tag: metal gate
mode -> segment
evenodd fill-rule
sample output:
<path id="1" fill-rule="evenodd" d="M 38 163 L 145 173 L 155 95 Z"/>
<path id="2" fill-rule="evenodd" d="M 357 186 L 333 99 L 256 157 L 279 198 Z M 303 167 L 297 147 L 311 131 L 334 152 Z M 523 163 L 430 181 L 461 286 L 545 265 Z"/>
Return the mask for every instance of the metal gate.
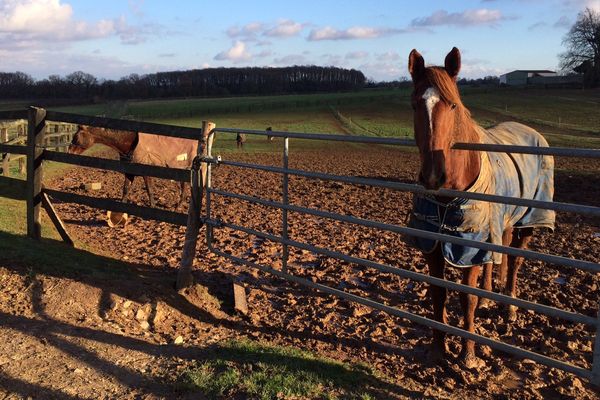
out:
<path id="1" fill-rule="evenodd" d="M 414 141 L 389 138 L 285 132 L 224 128 L 217 128 L 210 132 L 207 152 L 201 161 L 207 165 L 205 200 L 206 204 L 203 220 L 206 225 L 206 242 L 210 251 L 237 263 L 264 271 L 283 279 L 361 304 L 422 325 L 466 338 L 521 358 L 527 358 L 544 365 L 569 372 L 589 380 L 596 385 L 600 385 L 600 314 L 596 318 L 581 314 L 469 286 L 376 262 L 290 239 L 288 232 L 288 212 L 295 212 L 395 233 L 448 242 L 579 269 L 595 273 L 600 272 L 600 264 L 527 250 L 474 241 L 441 234 L 423 231 L 403 226 L 395 225 L 289 204 L 288 197 L 288 186 L 289 176 L 293 176 L 371 186 L 415 193 L 440 195 L 522 206 L 526 206 L 598 217 L 600 213 L 600 207 L 588 206 L 569 203 L 549 202 L 443 189 L 436 191 L 427 190 L 418 185 L 364 178 L 290 169 L 288 165 L 289 139 L 302 139 L 403 146 L 414 146 Z M 397 308 L 393 307 L 291 274 L 288 270 L 289 247 L 294 247 L 332 258 L 418 281 L 490 299 L 505 304 L 515 306 L 572 322 L 584 324 L 594 327 L 596 333 L 593 354 L 593 368 L 590 370 L 455 327 Z M 225 160 L 212 156 L 211 139 L 216 132 L 278 137 L 283 138 L 282 167 L 277 167 Z M 213 188 L 211 184 L 212 165 L 216 164 L 281 174 L 283 193 L 279 202 Z M 212 196 L 221 196 L 282 210 L 281 232 L 279 236 L 213 218 L 211 206 Z M 239 257 L 220 250 L 213 245 L 213 231 L 220 228 L 227 228 L 281 244 L 283 248 L 280 270 Z M 456 143 L 454 149 L 478 151 L 490 151 L 577 157 L 600 158 L 600 150 L 560 148 L 536 148 L 520 146 Z"/>

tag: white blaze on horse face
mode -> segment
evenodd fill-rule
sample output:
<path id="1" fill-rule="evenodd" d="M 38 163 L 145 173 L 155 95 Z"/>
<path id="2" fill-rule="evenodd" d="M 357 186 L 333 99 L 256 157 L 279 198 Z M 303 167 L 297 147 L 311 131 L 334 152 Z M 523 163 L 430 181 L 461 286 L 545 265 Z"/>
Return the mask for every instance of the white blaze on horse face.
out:
<path id="1" fill-rule="evenodd" d="M 440 95 L 438 90 L 434 87 L 429 87 L 424 93 L 422 97 L 425 101 L 427 109 L 429 121 L 430 129 L 431 134 L 433 130 L 432 119 L 434 106 L 440 101 Z"/>

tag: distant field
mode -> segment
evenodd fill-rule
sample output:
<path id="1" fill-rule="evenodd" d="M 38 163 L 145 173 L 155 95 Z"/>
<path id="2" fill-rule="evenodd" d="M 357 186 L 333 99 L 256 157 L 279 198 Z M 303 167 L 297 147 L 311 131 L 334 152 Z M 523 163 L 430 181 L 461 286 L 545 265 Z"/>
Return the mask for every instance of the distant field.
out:
<path id="1" fill-rule="evenodd" d="M 365 90 L 360 92 L 252 97 L 206 98 L 134 101 L 117 101 L 98 104 L 56 108 L 62 111 L 111 117 L 121 117 L 186 126 L 199 127 L 202 120 L 212 120 L 220 127 L 263 129 L 269 126 L 276 130 L 310 133 L 314 132 L 411 138 L 413 134 L 410 89 Z M 531 125 L 546 135 L 553 146 L 580 146 L 600 148 L 600 90 L 497 88 L 461 88 L 465 104 L 470 108 L 475 119 L 485 127 L 507 120 L 515 120 Z M 249 138 L 248 150 L 267 151 L 274 145 L 264 143 L 264 138 Z M 231 146 L 234 141 L 233 135 L 225 135 L 219 146 Z M 0 102 L 0 109 L 8 109 L 12 106 L 6 102 Z M 303 143 L 300 147 L 309 149 L 317 144 Z M 15 106 L 22 107 L 25 103 L 21 102 Z"/>

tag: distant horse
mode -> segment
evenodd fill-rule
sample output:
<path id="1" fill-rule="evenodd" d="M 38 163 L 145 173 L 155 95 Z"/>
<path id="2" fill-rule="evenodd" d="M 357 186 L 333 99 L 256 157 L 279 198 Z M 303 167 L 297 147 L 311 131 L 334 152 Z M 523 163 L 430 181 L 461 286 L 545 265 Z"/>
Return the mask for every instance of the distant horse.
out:
<path id="1" fill-rule="evenodd" d="M 274 136 L 268 134 L 267 136 L 267 140 L 269 141 L 273 141 L 274 140 Z M 270 132 L 272 131 L 272 127 L 270 126 L 266 128 L 266 131 Z"/>
<path id="2" fill-rule="evenodd" d="M 238 149 L 243 149 L 243 147 L 246 141 L 246 134 L 238 132 L 236 136 L 236 144 Z"/>
<path id="3" fill-rule="evenodd" d="M 177 168 L 189 168 L 196 154 L 198 144 L 196 140 L 162 136 L 138 132 L 116 130 L 83 125 L 79 125 L 77 130 L 68 149 L 68 153 L 80 154 L 97 143 L 103 144 L 117 151 L 121 161 Z M 136 175 L 125 174 L 122 199 L 123 202 L 127 201 L 130 187 Z M 152 180 L 149 176 L 143 176 L 151 207 L 155 207 Z M 181 206 L 184 198 L 186 182 L 180 182 L 180 197 L 177 208 Z"/>
<path id="4" fill-rule="evenodd" d="M 414 85 L 411 98 L 414 111 L 414 133 L 420 156 L 421 166 L 418 179 L 427 189 L 436 190 L 441 188 L 522 198 L 551 201 L 553 196 L 553 158 L 549 156 L 456 150 L 451 149 L 455 142 L 506 144 L 547 147 L 547 143 L 543 136 L 527 126 L 514 122 L 506 122 L 486 130 L 476 124 L 461 101 L 456 81 L 461 65 L 460 51 L 454 47 L 445 57 L 445 67 L 426 67 L 422 56 L 415 49 L 410 53 L 408 66 Z M 555 215 L 554 211 L 464 199 L 414 195 L 410 225 L 412 227 L 464 238 L 519 248 L 526 248 L 532 237 L 534 228 L 554 228 Z M 432 276 L 444 279 L 445 263 L 463 270 L 462 283 L 475 288 L 483 265 L 485 270 L 481 286 L 488 291 L 492 289 L 492 263 L 500 265 L 498 278 L 500 290 L 515 298 L 517 274 L 523 258 L 428 239 L 414 238 L 414 244 L 423 252 Z M 447 323 L 446 307 L 447 289 L 432 285 L 429 290 L 436 321 Z M 464 330 L 474 333 L 474 314 L 478 304 L 478 296 L 461 293 L 460 298 L 464 316 Z M 465 340 L 460 358 L 469 369 L 485 364 L 476 355 L 473 340 Z M 446 355 L 445 333 L 434 329 L 430 359 L 438 361 Z M 508 306 L 506 321 L 514 321 L 516 317 L 516 306 Z"/>

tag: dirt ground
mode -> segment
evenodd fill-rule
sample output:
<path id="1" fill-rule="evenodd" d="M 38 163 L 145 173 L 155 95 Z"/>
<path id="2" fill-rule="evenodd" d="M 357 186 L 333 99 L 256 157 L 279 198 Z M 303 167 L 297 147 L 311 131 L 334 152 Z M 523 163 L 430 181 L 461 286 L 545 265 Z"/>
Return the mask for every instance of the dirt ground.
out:
<path id="1" fill-rule="evenodd" d="M 0 311 L 2 315 L 0 351 L 0 398 L 200 398 L 178 390 L 175 381 L 179 372 L 201 357 L 207 347 L 228 338 L 246 337 L 274 344 L 291 345 L 344 361 L 362 361 L 374 366 L 396 381 L 399 389 L 390 398 L 597 398 L 598 394 L 584 379 L 479 346 L 478 352 L 487 365 L 479 370 L 466 370 L 452 358 L 440 366 L 427 363 L 427 349 L 432 337 L 429 329 L 360 305 L 319 293 L 234 263 L 209 252 L 201 239 L 193 275 L 198 285 L 179 296 L 173 287 L 183 244 L 184 228 L 133 218 L 125 228 L 108 228 L 103 211 L 77 205 L 56 203 L 56 207 L 78 245 L 131 264 L 121 277 L 96 277 L 91 273 L 75 280 L 58 274 L 35 274 L 27 265 L 0 265 Z M 428 317 L 433 316 L 425 284 L 290 247 L 290 273 Z M 516 323 L 506 324 L 497 305 L 478 311 L 477 333 L 591 369 L 594 329 L 520 309 Z M 427 268 L 419 252 L 407 246 L 399 235 L 290 212 L 290 238 L 401 268 L 426 272 Z M 398 191 L 290 177 L 290 203 L 400 225 L 406 224 L 412 195 Z M 334 146 L 319 152 L 294 152 L 292 143 L 290 167 L 301 169 L 413 183 L 418 167 L 418 155 L 386 147 Z M 526 261 L 519 278 L 519 291 L 522 298 L 596 317 L 600 290 L 599 275 L 534 261 Z M 596 262 L 600 259 L 600 219 L 561 213 L 554 233 L 539 233 L 530 245 L 534 250 Z M 599 161 L 556 159 L 556 200 L 600 206 Z M 213 187 L 277 201 L 281 198 L 281 175 L 220 166 L 213 173 Z M 212 217 L 269 233 L 281 234 L 281 211 L 215 196 Z M 215 230 L 214 247 L 260 264 L 281 268 L 282 246 L 223 228 Z M 92 195 L 119 199 L 123 177 L 119 174 L 82 168 L 69 170 L 66 175 L 47 184 L 54 188 L 87 194 L 81 184 L 101 181 L 103 188 Z M 172 208 L 178 197 L 176 182 L 160 181 L 156 183 L 158 206 Z M 226 159 L 280 166 L 281 154 L 227 153 Z M 241 315 L 232 309 L 232 284 L 234 280 L 247 286 L 249 315 Z M 449 323 L 460 326 L 461 315 L 457 292 L 449 296 Z M 141 178 L 134 183 L 132 198 L 137 204 L 148 204 Z M 455 358 L 462 347 L 459 338 L 448 337 L 449 349 Z M 459 272 L 448 268 L 447 279 L 460 280 Z"/>

